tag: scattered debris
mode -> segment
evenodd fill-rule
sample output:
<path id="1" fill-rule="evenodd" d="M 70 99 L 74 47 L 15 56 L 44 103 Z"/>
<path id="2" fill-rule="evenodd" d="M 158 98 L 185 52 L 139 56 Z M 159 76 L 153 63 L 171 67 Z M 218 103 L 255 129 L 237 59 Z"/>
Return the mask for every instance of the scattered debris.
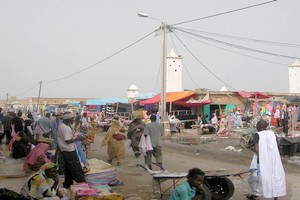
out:
<path id="1" fill-rule="evenodd" d="M 228 151 L 240 152 L 243 150 L 241 149 L 234 149 L 236 148 L 232 146 L 228 146 L 224 149 Z"/>

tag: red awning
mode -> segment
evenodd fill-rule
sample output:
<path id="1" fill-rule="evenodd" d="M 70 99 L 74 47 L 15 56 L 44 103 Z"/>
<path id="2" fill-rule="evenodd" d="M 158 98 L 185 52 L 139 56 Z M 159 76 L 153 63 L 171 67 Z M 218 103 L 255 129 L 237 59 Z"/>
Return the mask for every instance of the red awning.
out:
<path id="1" fill-rule="evenodd" d="M 244 91 L 236 91 L 238 92 L 234 92 L 236 93 L 240 95 L 240 96 L 244 98 L 247 98 L 252 94 Z"/>
<path id="2" fill-rule="evenodd" d="M 207 101 L 204 101 L 200 103 L 194 103 L 180 102 L 173 102 L 173 104 L 179 105 L 181 106 L 190 108 L 195 107 L 200 107 L 204 105 L 210 104 L 212 102 L 209 100 L 205 100 Z"/>
<path id="3" fill-rule="evenodd" d="M 195 94 L 195 92 L 193 91 L 187 91 L 183 92 L 170 92 L 166 94 L 166 102 L 173 102 L 181 100 L 189 97 Z M 151 98 L 141 102 L 141 104 L 145 105 L 148 104 L 152 104 L 159 103 L 161 99 L 161 94 L 159 94 Z"/>
<path id="4" fill-rule="evenodd" d="M 260 92 L 254 92 L 247 98 L 261 99 L 266 99 L 271 97 L 267 95 Z"/>
<path id="5" fill-rule="evenodd" d="M 240 95 L 241 97 L 245 98 L 249 98 L 264 99 L 269 98 L 271 97 L 260 92 L 253 92 L 251 93 L 243 91 L 236 91 L 238 92 L 234 92 Z"/>
<path id="6" fill-rule="evenodd" d="M 194 107 L 198 107 L 208 104 L 212 103 L 211 102 L 209 98 L 209 93 L 208 93 L 201 99 L 196 99 L 193 97 L 192 97 L 188 100 L 185 102 L 174 102 L 174 104 L 183 106 L 184 107 L 190 107 L 188 108 Z"/>

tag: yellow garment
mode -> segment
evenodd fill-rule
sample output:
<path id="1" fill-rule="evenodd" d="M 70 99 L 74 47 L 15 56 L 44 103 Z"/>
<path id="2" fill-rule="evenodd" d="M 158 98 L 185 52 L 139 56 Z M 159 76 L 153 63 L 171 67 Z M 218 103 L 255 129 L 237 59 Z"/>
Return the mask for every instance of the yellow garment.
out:
<path id="1" fill-rule="evenodd" d="M 96 123 L 92 117 L 91 120 L 91 127 L 88 138 L 90 139 L 90 143 L 94 143 L 95 135 L 95 134 L 97 127 Z"/>
<path id="2" fill-rule="evenodd" d="M 92 196 L 85 196 L 81 199 L 86 200 L 124 200 L 124 199 L 123 195 L 119 194 L 108 194 L 108 195 L 96 197 Z"/>
<path id="3" fill-rule="evenodd" d="M 109 158 L 109 160 L 112 160 L 116 158 L 118 163 L 124 163 L 125 157 L 125 142 L 126 141 L 122 140 L 119 141 L 113 138 L 113 135 L 118 132 L 121 128 L 119 122 L 116 120 L 112 120 L 111 126 L 108 131 L 103 141 L 102 142 L 102 146 L 106 146 L 107 144 L 107 151 Z"/>

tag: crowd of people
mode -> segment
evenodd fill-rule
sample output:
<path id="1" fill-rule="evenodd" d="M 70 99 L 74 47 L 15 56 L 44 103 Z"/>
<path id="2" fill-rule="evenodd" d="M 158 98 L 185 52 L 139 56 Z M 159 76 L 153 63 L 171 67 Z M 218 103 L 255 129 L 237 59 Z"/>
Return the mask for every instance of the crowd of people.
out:
<path id="1" fill-rule="evenodd" d="M 40 118 L 34 118 L 30 111 L 24 114 L 20 109 L 16 112 L 10 111 L 3 115 L 1 110 L 0 136 L 0 141 L 5 143 L 10 151 L 10 156 L 15 159 L 20 159 L 24 160 L 23 168 L 27 173 L 36 172 L 28 180 L 22 189 L 22 193 L 35 198 L 45 197 L 50 198 L 52 197 L 59 198 L 63 197 L 57 193 L 57 176 L 51 175 L 53 171 L 64 175 L 64 181 L 62 184 L 64 188 L 68 188 L 75 182 L 80 183 L 85 181 L 84 173 L 89 172 L 86 153 L 89 143 L 93 142 L 95 130 L 96 126 L 93 126 L 93 119 L 87 118 L 86 114 L 81 116 L 79 126 L 74 128 L 75 115 L 71 112 L 57 113 L 46 113 Z"/>
<path id="2" fill-rule="evenodd" d="M 31 113 L 27 112 L 25 118 L 22 111 L 16 112 L 9 112 L 4 115 L 0 114 L 2 127 L 1 138 L 1 142 L 5 138 L 5 143 L 11 151 L 11 157 L 17 159 L 24 158 L 24 171 L 35 171 L 28 179 L 21 190 L 21 194 L 37 198 L 61 199 L 66 198 L 67 190 L 74 182 L 79 183 L 86 182 L 84 174 L 88 171 L 87 150 L 90 142 L 93 142 L 96 127 L 94 116 L 88 116 L 85 112 L 81 115 L 70 112 L 47 114 L 35 121 Z M 118 167 L 123 164 L 125 160 L 125 139 L 130 140 L 133 153 L 137 158 L 143 155 L 146 168 L 152 171 L 152 156 L 154 156 L 157 166 L 164 171 L 162 149 L 164 132 L 164 128 L 158 120 L 157 113 L 154 112 L 146 116 L 142 106 L 132 114 L 133 119 L 128 127 L 124 126 L 118 115 L 113 116 L 110 123 L 110 127 L 104 137 L 100 147 L 107 148 L 108 159 L 107 162 L 112 164 L 115 160 Z M 255 199 L 259 196 L 270 198 L 278 199 L 278 197 L 286 195 L 286 189 L 285 176 L 277 146 L 274 132 L 267 130 L 268 121 L 260 120 L 257 124 L 257 133 L 254 138 L 253 147 L 254 157 L 251 165 L 252 173 L 249 179 L 249 182 L 252 193 L 246 197 L 250 199 Z M 201 169 L 195 168 L 190 169 L 187 177 L 187 181 L 176 187 L 170 196 L 170 200 L 177 199 L 201 199 L 203 191 L 203 183 L 205 174 Z M 221 118 L 220 122 L 216 115 L 212 115 L 210 123 L 214 125 L 224 123 Z M 64 181 L 61 188 L 58 187 L 59 183 L 58 174 L 64 174 Z M 233 119 L 233 126 L 236 127 L 240 126 L 240 119 L 237 118 L 236 123 Z M 206 123 L 206 116 L 200 118 L 198 123 Z M 273 159 L 277 162 L 268 162 Z M 236 114 L 240 111 L 236 109 Z M 271 176 L 276 173 L 276 177 Z"/>

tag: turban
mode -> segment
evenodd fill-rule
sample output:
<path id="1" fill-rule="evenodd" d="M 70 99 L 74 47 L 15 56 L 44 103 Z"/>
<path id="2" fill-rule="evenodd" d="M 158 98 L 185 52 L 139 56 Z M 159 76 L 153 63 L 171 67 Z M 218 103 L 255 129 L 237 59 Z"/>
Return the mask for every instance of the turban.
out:
<path id="1" fill-rule="evenodd" d="M 64 120 L 74 118 L 74 114 L 71 113 L 71 112 L 67 112 L 65 113 L 60 117 Z"/>

